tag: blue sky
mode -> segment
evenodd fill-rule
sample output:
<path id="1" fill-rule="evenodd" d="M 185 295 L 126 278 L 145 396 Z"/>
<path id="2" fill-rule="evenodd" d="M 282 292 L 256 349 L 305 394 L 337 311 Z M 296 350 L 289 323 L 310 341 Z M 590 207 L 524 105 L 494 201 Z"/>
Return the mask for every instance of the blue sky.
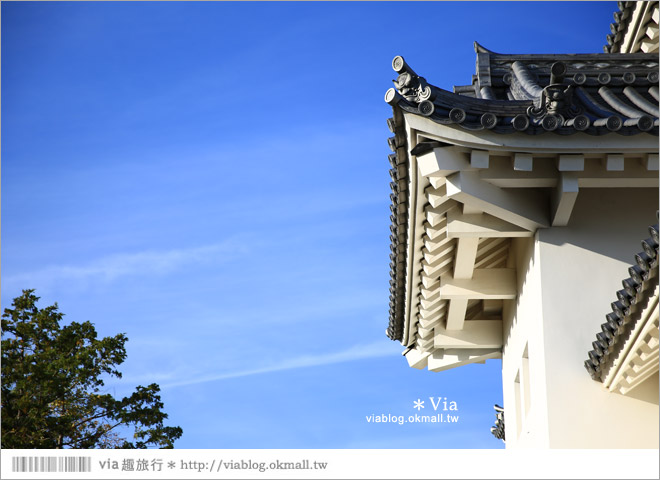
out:
<path id="1" fill-rule="evenodd" d="M 137 384 L 160 383 L 170 424 L 184 428 L 178 448 L 502 448 L 488 430 L 495 420 L 492 405 L 502 400 L 499 360 L 438 373 L 409 369 L 399 343 L 387 340 L 389 269 L 389 174 L 386 120 L 392 112 L 382 97 L 395 77 L 390 60 L 398 54 L 431 83 L 444 88 L 470 83 L 475 61 L 473 40 L 499 53 L 601 53 L 616 2 L 480 3 L 222 3 L 2 2 L 2 307 L 25 288 L 35 288 L 44 306 L 57 301 L 68 320 L 92 320 L 101 335 L 128 334 L 128 359 L 122 366 L 124 379 L 107 383 L 109 392 L 128 394 Z M 365 417 L 372 414 L 412 415 L 414 400 L 433 397 L 457 401 L 460 418 L 457 424 L 370 424 Z"/>

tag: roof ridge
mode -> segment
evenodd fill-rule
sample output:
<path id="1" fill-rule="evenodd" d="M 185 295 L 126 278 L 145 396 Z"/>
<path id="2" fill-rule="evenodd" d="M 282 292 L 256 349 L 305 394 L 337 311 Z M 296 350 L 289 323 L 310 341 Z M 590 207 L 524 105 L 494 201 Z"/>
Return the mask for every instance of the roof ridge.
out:
<path id="1" fill-rule="evenodd" d="M 475 53 L 483 53 L 499 55 L 501 54 L 499 54 L 486 48 L 482 45 L 480 44 L 476 41 L 474 41 L 473 44 L 474 49 Z"/>

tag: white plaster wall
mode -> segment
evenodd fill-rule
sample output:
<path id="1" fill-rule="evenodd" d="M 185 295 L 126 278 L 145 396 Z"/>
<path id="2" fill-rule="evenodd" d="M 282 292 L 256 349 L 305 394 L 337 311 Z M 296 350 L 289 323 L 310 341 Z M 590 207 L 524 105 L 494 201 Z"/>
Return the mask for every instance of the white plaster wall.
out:
<path id="1" fill-rule="evenodd" d="M 516 301 L 506 301 L 503 312 L 503 397 L 505 410 L 506 442 L 507 448 L 533 447 L 546 449 L 549 445 L 545 380 L 544 345 L 542 331 L 542 298 L 540 265 L 538 259 L 538 242 L 531 238 L 517 238 L 513 240 L 509 267 L 516 266 L 519 296 Z M 516 396 L 514 380 L 519 372 L 522 376 L 521 388 L 520 413 L 516 411 Z M 525 380 L 522 365 L 523 353 L 527 344 L 530 376 Z M 529 381 L 529 409 L 525 412 L 524 381 Z"/>
<path id="2" fill-rule="evenodd" d="M 655 213 L 658 208 L 658 192 L 654 189 L 581 189 L 569 227 L 555 227 L 538 231 L 534 239 L 514 239 L 509 264 L 517 269 L 519 295 L 516 301 L 505 302 L 503 317 L 503 381 L 507 448 L 658 448 L 658 379 L 657 375 L 625 396 L 605 390 L 601 383 L 592 380 L 583 365 L 597 333 L 624 278 L 628 276 L 627 269 L 634 261 L 633 255 L 641 250 L 641 240 L 648 236 L 647 226 L 655 222 Z M 516 410 L 516 376 L 520 371 L 520 414 Z M 529 377 L 523 375 L 523 349 L 528 348 Z M 524 381 L 529 381 L 530 403 L 525 415 Z"/>
<path id="3" fill-rule="evenodd" d="M 569 226 L 539 230 L 535 252 L 540 263 L 540 276 L 542 285 L 543 339 L 549 444 L 550 448 L 658 448 L 658 401 L 657 378 L 626 396 L 606 391 L 601 383 L 591 380 L 583 365 L 596 334 L 610 309 L 610 303 L 616 299 L 615 292 L 622 288 L 621 281 L 628 276 L 627 269 L 634 261 L 633 255 L 641 250 L 640 241 L 649 236 L 647 226 L 655 222 L 655 213 L 658 208 L 658 191 L 654 189 L 581 189 Z"/>

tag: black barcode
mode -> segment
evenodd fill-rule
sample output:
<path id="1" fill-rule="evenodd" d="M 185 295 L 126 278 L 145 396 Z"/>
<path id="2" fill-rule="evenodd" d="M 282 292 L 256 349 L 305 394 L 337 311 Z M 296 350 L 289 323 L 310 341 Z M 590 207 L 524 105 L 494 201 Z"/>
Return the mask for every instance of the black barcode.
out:
<path id="1" fill-rule="evenodd" d="M 64 457 L 42 456 L 23 456 L 19 457 L 12 457 L 12 472 L 91 472 L 91 457 Z"/>

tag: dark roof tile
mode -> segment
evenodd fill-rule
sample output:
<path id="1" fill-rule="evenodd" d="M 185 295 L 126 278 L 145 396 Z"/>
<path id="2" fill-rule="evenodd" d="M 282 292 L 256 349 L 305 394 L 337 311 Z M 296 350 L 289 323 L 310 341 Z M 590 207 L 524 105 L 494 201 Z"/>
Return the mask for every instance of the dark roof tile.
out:
<path id="1" fill-rule="evenodd" d="M 630 277 L 622 281 L 623 289 L 616 292 L 617 300 L 611 303 L 612 312 L 606 314 L 606 322 L 601 325 L 601 332 L 596 333 L 596 341 L 592 343 L 593 349 L 588 352 L 588 359 L 583 363 L 593 380 L 602 381 L 602 371 L 601 366 L 608 362 L 610 355 L 626 336 L 626 331 L 632 327 L 634 317 L 637 313 L 634 305 L 640 305 L 645 297 L 654 289 L 658 282 L 657 270 L 658 266 L 658 224 L 649 227 L 650 237 L 642 242 L 643 251 L 634 256 L 636 263 L 629 268 Z"/>
<path id="2" fill-rule="evenodd" d="M 432 85 L 415 73 L 402 57 L 398 56 L 393 60 L 393 68 L 400 74 L 394 82 L 396 88 L 388 91 L 385 101 L 407 112 L 426 117 L 439 124 L 456 125 L 467 130 L 489 130 L 499 133 L 524 132 L 528 134 L 542 134 L 548 132 L 565 135 L 581 132 L 593 135 L 601 135 L 613 132 L 623 135 L 630 135 L 646 132 L 658 135 L 658 59 L 656 54 L 616 54 L 508 55 L 495 53 L 474 42 L 477 55 L 477 74 L 471 85 L 455 86 L 451 92 Z"/>
<path id="3" fill-rule="evenodd" d="M 392 179 L 390 186 L 392 192 L 390 196 L 391 203 L 390 250 L 390 282 L 389 323 L 386 334 L 391 340 L 403 341 L 403 334 L 405 295 L 405 271 L 407 236 L 407 229 L 405 225 L 407 221 L 409 196 L 408 181 L 408 157 L 405 136 L 403 132 L 401 114 L 395 110 L 394 117 L 387 119 L 388 128 L 395 134 L 387 140 L 394 153 L 388 155 L 388 161 L 390 165 L 390 175 Z"/>

